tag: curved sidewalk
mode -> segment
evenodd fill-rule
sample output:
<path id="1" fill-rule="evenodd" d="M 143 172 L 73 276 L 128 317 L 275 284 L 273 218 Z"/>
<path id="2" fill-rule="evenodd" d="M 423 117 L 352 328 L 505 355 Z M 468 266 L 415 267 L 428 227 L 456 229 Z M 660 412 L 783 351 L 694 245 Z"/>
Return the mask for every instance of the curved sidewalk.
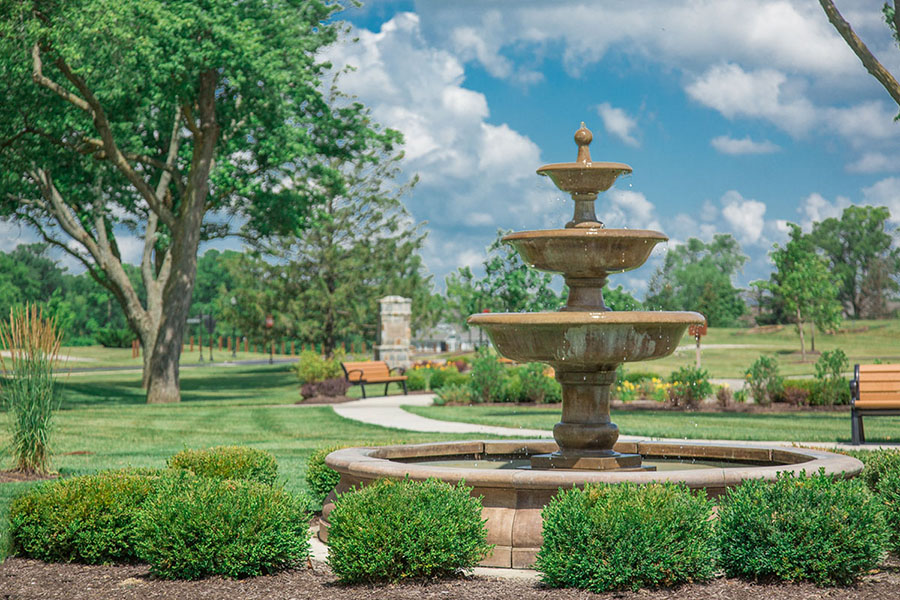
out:
<path id="1" fill-rule="evenodd" d="M 429 406 L 433 404 L 434 394 L 414 394 L 374 397 L 331 405 L 335 413 L 345 418 L 377 426 L 418 432 L 486 434 L 509 437 L 544 438 L 552 438 L 552 431 L 545 430 L 482 425 L 452 421 L 444 421 L 415 415 L 400 407 L 405 406 Z M 751 441 L 734 440 L 692 440 L 713 444 L 769 445 L 800 446 L 840 449 L 860 449 L 897 448 L 899 444 L 867 444 L 860 446 L 854 446 L 848 443 L 830 442 Z M 683 442 L 686 438 L 658 438 L 643 436 L 621 435 L 618 441 L 629 442 L 650 441 Z M 850 426 L 848 417 L 848 433 Z"/>

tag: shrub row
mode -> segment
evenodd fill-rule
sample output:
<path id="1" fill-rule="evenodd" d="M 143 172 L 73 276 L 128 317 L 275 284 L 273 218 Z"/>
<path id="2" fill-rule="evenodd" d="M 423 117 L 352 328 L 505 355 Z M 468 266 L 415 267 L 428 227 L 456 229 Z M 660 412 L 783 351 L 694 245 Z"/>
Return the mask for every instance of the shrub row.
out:
<path id="1" fill-rule="evenodd" d="M 201 451 L 185 451 L 169 459 L 170 469 L 126 469 L 58 480 L 33 488 L 12 501 L 9 512 L 10 534 L 15 553 L 48 561 L 81 562 L 92 564 L 144 561 L 149 563 L 153 574 L 165 578 L 198 578 L 215 574 L 240 577 L 272 572 L 309 555 L 307 505 L 273 484 L 277 467 L 271 454 L 255 450 L 225 447 Z"/>
<path id="2" fill-rule="evenodd" d="M 772 483 L 752 479 L 729 491 L 719 504 L 718 521 L 711 520 L 712 504 L 703 493 L 694 494 L 684 486 L 668 483 L 643 486 L 602 484 L 560 493 L 544 510 L 544 543 L 538 555 L 537 566 L 545 583 L 554 587 L 576 587 L 596 592 L 666 586 L 710 579 L 719 567 L 728 575 L 756 580 L 773 578 L 788 581 L 811 581 L 820 585 L 846 585 L 877 565 L 887 546 L 886 513 L 895 531 L 900 519 L 890 512 L 890 502 L 900 503 L 900 475 L 894 470 L 881 482 L 895 494 L 888 501 L 888 511 L 860 480 L 844 481 L 821 475 L 782 476 Z"/>

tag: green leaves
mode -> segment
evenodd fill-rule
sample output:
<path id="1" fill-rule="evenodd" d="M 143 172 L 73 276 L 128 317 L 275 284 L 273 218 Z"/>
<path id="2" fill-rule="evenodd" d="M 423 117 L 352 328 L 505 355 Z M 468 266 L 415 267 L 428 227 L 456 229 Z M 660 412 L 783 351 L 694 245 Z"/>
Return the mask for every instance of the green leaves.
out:
<path id="1" fill-rule="evenodd" d="M 746 306 L 732 282 L 733 277 L 746 261 L 747 257 L 743 255 L 737 242 L 730 234 L 717 234 L 709 244 L 695 238 L 688 239 L 686 243 L 668 250 L 664 265 L 658 269 L 651 279 L 644 304 L 652 310 L 692 310 L 702 313 L 710 326 L 717 327 L 735 326 L 738 320 L 746 311 Z"/>

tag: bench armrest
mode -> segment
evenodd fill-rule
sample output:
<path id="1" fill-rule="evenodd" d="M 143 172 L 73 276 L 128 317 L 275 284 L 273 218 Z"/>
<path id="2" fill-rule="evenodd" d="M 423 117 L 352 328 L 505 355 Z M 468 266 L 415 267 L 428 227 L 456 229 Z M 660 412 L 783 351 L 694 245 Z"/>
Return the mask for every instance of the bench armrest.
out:
<path id="1" fill-rule="evenodd" d="M 390 376 L 390 374 L 395 371 L 399 372 L 400 375 L 404 375 L 406 369 L 402 367 L 393 367 L 395 368 L 390 368 L 388 372 Z"/>
<path id="2" fill-rule="evenodd" d="M 350 381 L 352 372 L 353 373 L 359 373 L 360 375 L 359 380 L 363 379 L 364 372 L 360 369 L 352 369 L 348 371 L 345 370 L 345 374 L 347 381 Z"/>
<path id="3" fill-rule="evenodd" d="M 859 383 L 858 379 L 851 379 L 849 383 L 850 392 L 851 396 L 851 404 L 855 404 L 855 402 L 859 397 Z"/>

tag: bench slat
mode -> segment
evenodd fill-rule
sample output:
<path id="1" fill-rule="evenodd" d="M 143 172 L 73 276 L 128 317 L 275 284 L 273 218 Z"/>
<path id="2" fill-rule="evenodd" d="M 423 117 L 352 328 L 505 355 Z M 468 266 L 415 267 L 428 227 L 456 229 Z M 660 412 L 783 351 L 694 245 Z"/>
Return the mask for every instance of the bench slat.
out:
<path id="1" fill-rule="evenodd" d="M 862 380 L 859 383 L 860 394 L 864 395 L 870 392 L 900 392 L 900 378 L 887 381 L 872 381 L 868 379 Z"/>
<path id="2" fill-rule="evenodd" d="M 857 401 L 854 406 L 858 409 L 896 409 L 900 410 L 900 397 L 892 400 L 871 400 L 863 402 Z"/>
<path id="3" fill-rule="evenodd" d="M 900 364 L 868 364 L 866 365 L 859 365 L 859 369 L 860 373 L 895 372 L 900 373 Z"/>

